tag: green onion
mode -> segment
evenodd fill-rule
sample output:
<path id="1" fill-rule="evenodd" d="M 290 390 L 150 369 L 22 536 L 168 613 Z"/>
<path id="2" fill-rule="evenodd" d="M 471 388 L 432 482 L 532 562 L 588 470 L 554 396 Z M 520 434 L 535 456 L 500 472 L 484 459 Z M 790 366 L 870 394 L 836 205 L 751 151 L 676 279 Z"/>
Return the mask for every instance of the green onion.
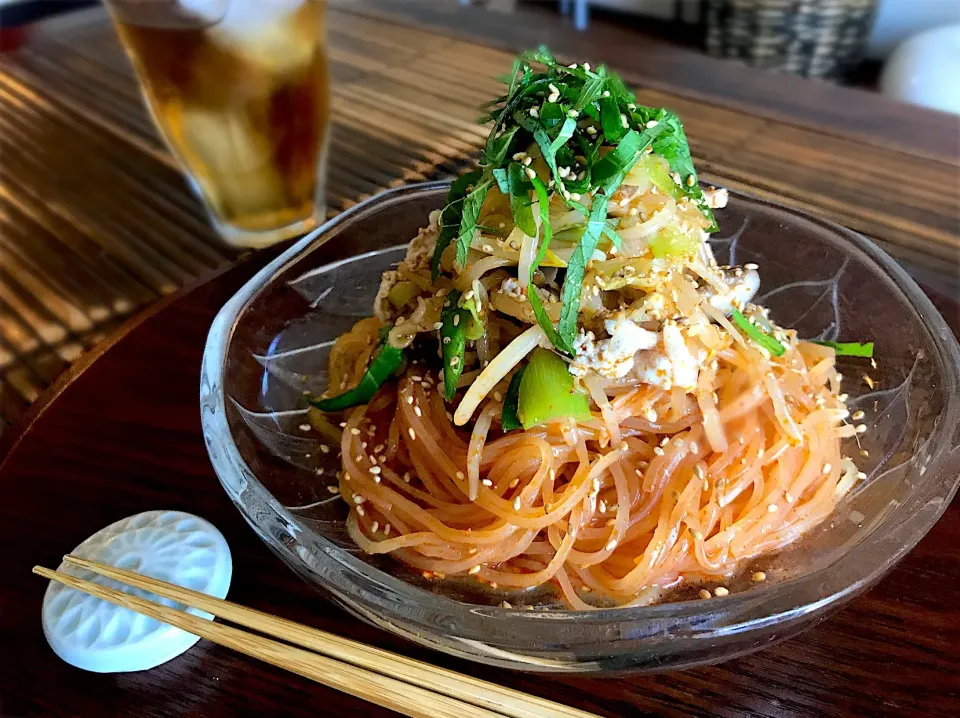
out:
<path id="1" fill-rule="evenodd" d="M 786 352 L 784 345 L 771 336 L 765 333 L 749 322 L 745 316 L 738 310 L 734 308 L 731 315 L 734 322 L 748 337 L 768 351 L 771 355 L 780 356 Z"/>
<path id="2" fill-rule="evenodd" d="M 576 389 L 573 379 L 568 370 L 566 362 L 553 352 L 543 349 L 536 349 L 531 356 L 520 381 L 517 405 L 517 415 L 524 429 L 562 417 L 583 420 L 587 420 L 591 417 L 588 400 L 584 393 Z"/>
<path id="3" fill-rule="evenodd" d="M 369 366 L 356 387 L 337 396 L 324 399 L 310 399 L 309 403 L 322 411 L 333 412 L 368 403 L 387 379 L 394 374 L 404 359 L 404 351 L 392 346 L 383 338 L 371 359 Z"/>
<path id="4" fill-rule="evenodd" d="M 446 296 L 445 305 L 441 313 L 441 327 L 440 331 L 445 393 L 446 400 L 451 401 L 455 396 L 458 383 L 464 368 L 467 323 L 471 320 L 471 315 L 469 311 L 458 306 L 461 293 L 456 290 L 451 290 Z"/>
<path id="5" fill-rule="evenodd" d="M 873 358 L 874 346 L 873 342 L 862 343 L 854 342 L 838 342 L 814 340 L 813 343 L 833 348 L 838 356 L 847 356 L 869 358 Z"/>
<path id="6" fill-rule="evenodd" d="M 522 377 L 527 367 L 521 366 L 514 374 L 508 386 L 501 413 L 501 427 L 504 432 L 522 428 L 522 424 L 518 417 L 518 399 Z"/>

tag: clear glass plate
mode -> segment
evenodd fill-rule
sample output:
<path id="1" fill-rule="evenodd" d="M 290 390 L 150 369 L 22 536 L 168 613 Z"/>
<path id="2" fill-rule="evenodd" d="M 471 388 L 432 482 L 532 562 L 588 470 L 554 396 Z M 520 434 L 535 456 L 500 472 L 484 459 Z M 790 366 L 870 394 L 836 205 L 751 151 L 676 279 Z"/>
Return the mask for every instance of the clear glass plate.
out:
<path id="1" fill-rule="evenodd" d="M 303 578 L 360 618 L 438 650 L 497 665 L 539 671 L 661 670 L 723 660 L 795 634 L 874 584 L 920 540 L 944 511 L 960 482 L 960 396 L 957 389 L 960 348 L 939 314 L 905 272 L 867 239 L 833 224 L 772 204 L 732 193 L 729 207 L 718 212 L 721 231 L 712 242 L 720 263 L 759 263 L 762 282 L 759 299 L 780 323 L 797 328 L 803 338 L 874 340 L 878 369 L 863 360 L 840 359 L 851 410 L 863 409 L 870 430 L 845 450 L 869 476 L 826 521 L 790 549 L 754 562 L 746 571 L 765 570 L 769 578 L 764 584 L 732 580 L 728 597 L 667 603 L 650 607 L 578 612 L 561 609 L 548 590 L 504 594 L 483 590 L 470 580 L 428 581 L 388 557 L 369 557 L 356 550 L 344 532 L 345 504 L 329 492 L 339 465 L 335 450 L 323 455 L 305 414 L 303 394 L 323 391 L 329 345 L 358 319 L 369 315 L 381 272 L 399 260 L 431 210 L 442 207 L 448 183 L 428 183 L 385 192 L 351 209 L 299 242 L 259 273 L 221 310 L 210 331 L 203 362 L 201 397 L 203 429 L 212 463 L 227 493 L 267 545 Z M 500 609 L 503 599 L 534 610 Z M 877 384 L 872 390 L 862 378 L 866 372 Z"/>

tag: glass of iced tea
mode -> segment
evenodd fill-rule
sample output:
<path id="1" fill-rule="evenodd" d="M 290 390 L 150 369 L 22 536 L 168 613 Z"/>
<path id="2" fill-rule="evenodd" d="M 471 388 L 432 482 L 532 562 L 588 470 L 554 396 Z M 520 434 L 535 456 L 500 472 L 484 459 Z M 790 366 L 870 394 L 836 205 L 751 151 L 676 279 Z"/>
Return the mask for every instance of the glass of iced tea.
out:
<path id="1" fill-rule="evenodd" d="M 163 137 L 207 207 L 217 229 L 227 242 L 238 247 L 261 247 L 303 233 L 321 222 L 324 215 L 324 158 L 329 130 L 329 96 L 325 22 L 326 0 L 105 0 L 125 49 L 139 78 L 145 101 Z"/>

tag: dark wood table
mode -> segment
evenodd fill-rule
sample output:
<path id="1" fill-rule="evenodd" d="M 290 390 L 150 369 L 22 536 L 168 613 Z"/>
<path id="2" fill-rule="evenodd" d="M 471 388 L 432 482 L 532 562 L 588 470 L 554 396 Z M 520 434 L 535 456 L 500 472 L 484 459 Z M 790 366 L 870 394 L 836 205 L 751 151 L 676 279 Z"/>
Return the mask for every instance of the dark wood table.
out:
<path id="1" fill-rule="evenodd" d="M 94 531 L 126 515 L 161 507 L 189 511 L 208 518 L 224 532 L 235 558 L 232 600 L 608 716 L 707 716 L 960 715 L 960 508 L 955 502 L 934 529 L 888 578 L 843 611 L 795 639 L 722 665 L 657 675 L 581 678 L 506 673 L 421 649 L 353 620 L 301 583 L 268 552 L 230 503 L 209 466 L 199 424 L 198 377 L 206 331 L 219 306 L 270 256 L 267 252 L 211 275 L 207 265 L 197 286 L 161 300 L 62 374 L 0 439 L 0 514 L 5 581 L 0 588 L 0 716 L 218 716 L 222 715 L 385 716 L 387 712 L 204 642 L 163 667 L 137 674 L 96 675 L 76 670 L 56 658 L 41 635 L 39 613 L 45 582 L 29 574 L 34 563 L 55 566 L 62 555 Z M 447 174 L 469 158 L 479 142 L 472 109 L 490 89 L 489 75 L 509 67 L 509 51 L 545 40 L 566 55 L 611 61 L 640 91 L 641 102 L 666 104 L 682 111 L 698 161 L 712 179 L 827 216 L 866 233 L 903 261 L 924 285 L 957 331 L 958 132 L 955 119 L 892 103 L 879 97 L 720 63 L 601 25 L 581 36 L 558 24 L 513 21 L 424 0 L 332 0 L 331 41 L 336 76 L 358 92 L 359 112 L 346 94 L 336 96 L 338 121 L 359 131 L 378 162 L 365 164 L 357 143 L 340 142 L 341 162 L 335 166 L 336 210 L 389 183 Z M 117 161 L 161 182 L 167 207 L 182 207 L 176 244 L 165 243 L 162 224 L 140 240 L 184 252 L 190 249 L 187 216 L 197 216 L 155 144 L 138 140 L 144 123 L 122 100 L 130 86 L 109 98 L 115 115 L 97 118 L 96 133 L 76 115 L 76 151 L 106 174 Z M 17 256 L 29 259 L 31 223 L 17 223 L 17 199 L 44 189 L 60 214 L 52 220 L 44 207 L 30 205 L 35 223 L 47 218 L 51 231 L 71 217 L 92 216 L 81 167 L 59 166 L 70 181 L 55 183 L 34 164 L 8 165 L 0 175 L 0 238 L 9 248 L 13 229 L 26 240 Z M 31 131 L 57 122 L 51 111 L 66 100 L 52 91 L 71 74 L 41 75 L 60 60 L 30 52 L 0 70 L 0 125 Z M 123 267 L 117 228 L 132 228 L 124 214 L 146 200 L 141 192 L 127 205 L 101 204 L 92 224 L 74 225 L 71 249 L 101 245 L 102 255 L 88 257 L 87 268 L 112 267 L 113 276 L 130 277 L 136 263 Z M 85 26 L 70 36 L 48 35 L 44 47 L 68 48 L 72 71 L 95 85 L 113 55 L 83 43 L 104 33 Z M 372 92 L 397 120 L 390 128 L 365 113 Z M 14 109 L 40 113 L 28 128 Z M 0 152 L 18 151 L 0 132 Z M 125 116 L 125 134 L 109 139 Z"/>

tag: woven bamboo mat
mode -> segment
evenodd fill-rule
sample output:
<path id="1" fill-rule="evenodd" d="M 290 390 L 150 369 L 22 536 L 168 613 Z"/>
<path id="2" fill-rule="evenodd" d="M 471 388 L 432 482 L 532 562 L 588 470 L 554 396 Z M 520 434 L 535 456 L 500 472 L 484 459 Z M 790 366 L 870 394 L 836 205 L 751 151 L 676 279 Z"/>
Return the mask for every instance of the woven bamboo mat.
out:
<path id="1" fill-rule="evenodd" d="M 103 12 L 96 9 L 44 24 L 17 53 L 0 57 L 0 417 L 8 423 L 75 359 L 135 311 L 236 257 L 216 238 L 143 109 L 135 80 Z M 925 156 L 859 136 L 827 133 L 796 118 L 778 119 L 701 97 L 646 87 L 627 74 L 643 104 L 670 106 L 682 115 L 697 163 L 706 179 L 818 214 L 869 235 L 931 287 L 939 281 L 951 297 L 955 290 L 960 241 L 957 235 L 957 158 Z M 452 175 L 474 160 L 486 130 L 474 123 L 478 106 L 501 89 L 493 77 L 510 68 L 510 52 L 338 8 L 330 8 L 329 27 L 334 127 L 328 162 L 328 208 L 331 215 L 390 186 Z"/>
<path id="2" fill-rule="evenodd" d="M 135 79 L 104 15 L 96 11 L 57 21 L 43 28 L 15 55 L 0 58 L 0 397 L 0 416 L 7 424 L 70 364 L 136 310 L 233 259 L 236 254 L 219 242 L 143 110 Z M 334 12 L 330 25 L 334 128 L 328 163 L 328 209 L 330 216 L 389 186 L 453 175 L 471 160 L 485 132 L 474 123 L 478 105 L 497 88 L 490 76 L 510 66 L 507 54 L 472 46 L 470 55 L 459 52 L 458 43 L 430 34 Z"/>

